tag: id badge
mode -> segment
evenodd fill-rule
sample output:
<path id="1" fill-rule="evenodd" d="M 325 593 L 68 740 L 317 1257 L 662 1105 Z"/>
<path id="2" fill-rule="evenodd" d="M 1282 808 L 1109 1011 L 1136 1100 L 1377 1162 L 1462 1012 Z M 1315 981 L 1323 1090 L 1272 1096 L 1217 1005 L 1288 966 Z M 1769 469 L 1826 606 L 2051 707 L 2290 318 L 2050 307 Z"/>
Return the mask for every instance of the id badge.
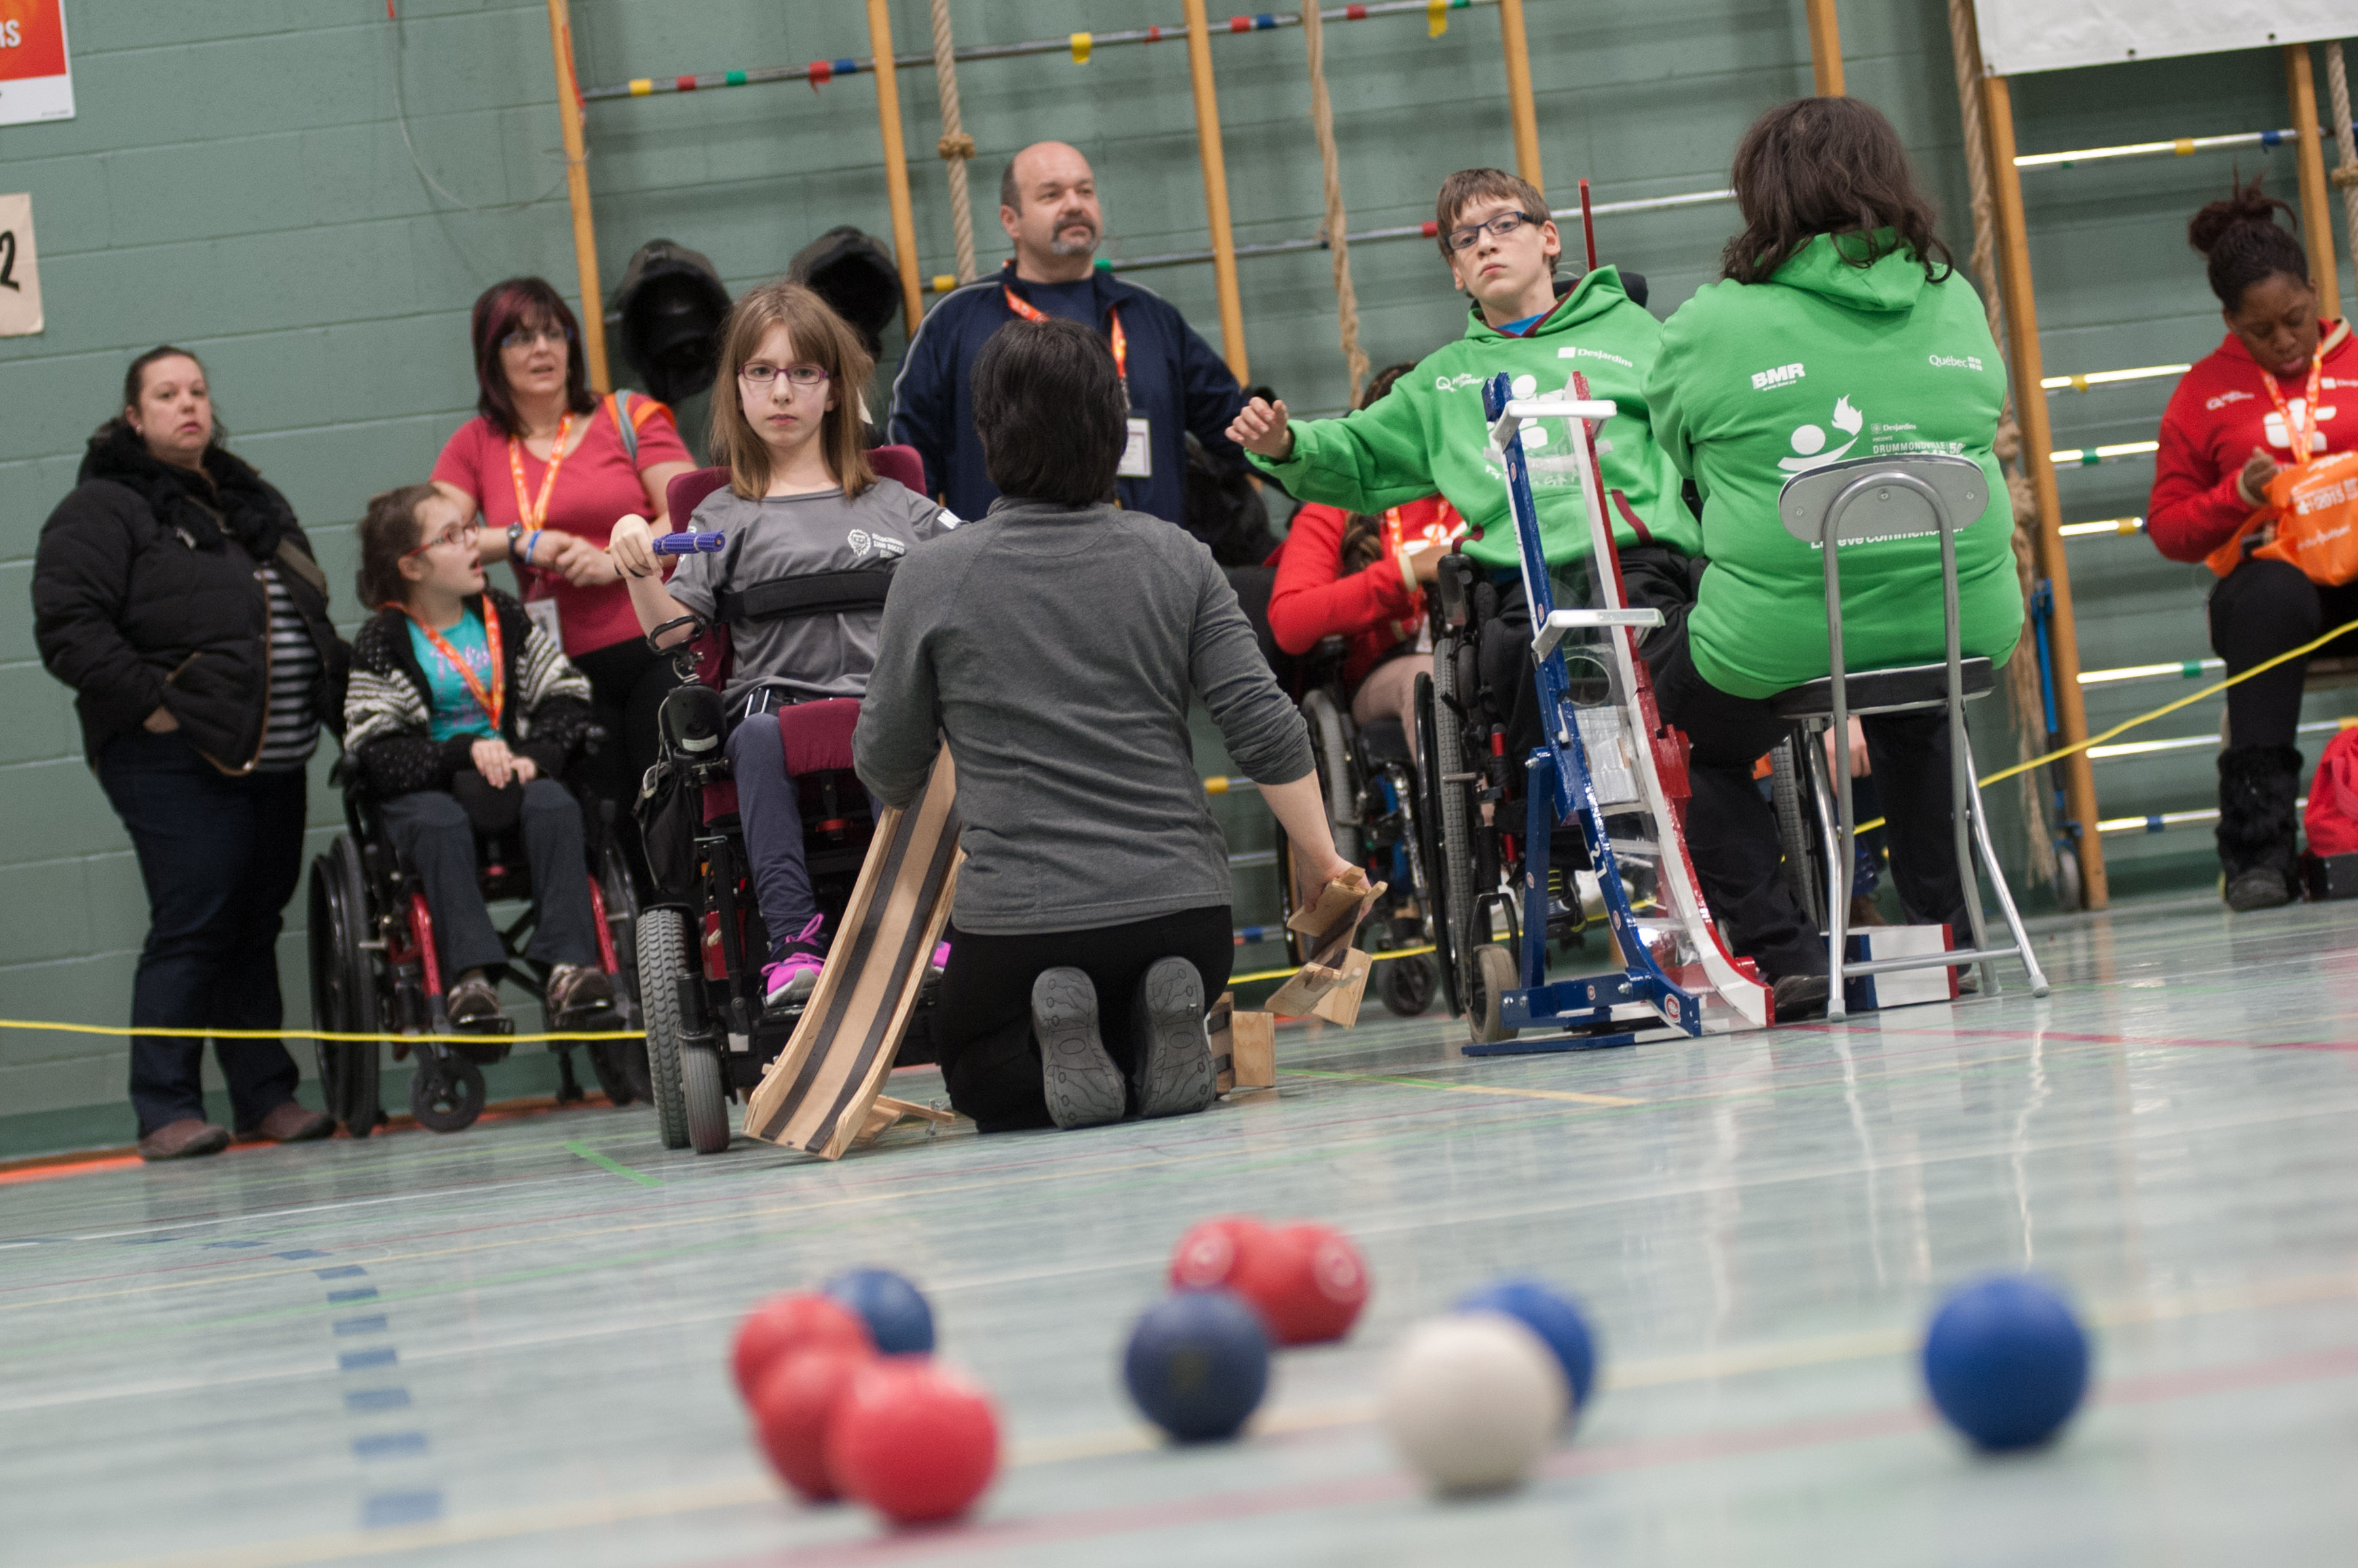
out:
<path id="1" fill-rule="evenodd" d="M 546 635 L 561 648 L 563 644 L 558 606 L 554 598 L 526 600 L 523 606 L 530 620 L 543 630 Z"/>
<path id="2" fill-rule="evenodd" d="M 1152 478 L 1151 436 L 1150 422 L 1147 416 L 1132 416 L 1127 418 L 1128 438 L 1117 471 L 1118 477 L 1134 479 Z"/>

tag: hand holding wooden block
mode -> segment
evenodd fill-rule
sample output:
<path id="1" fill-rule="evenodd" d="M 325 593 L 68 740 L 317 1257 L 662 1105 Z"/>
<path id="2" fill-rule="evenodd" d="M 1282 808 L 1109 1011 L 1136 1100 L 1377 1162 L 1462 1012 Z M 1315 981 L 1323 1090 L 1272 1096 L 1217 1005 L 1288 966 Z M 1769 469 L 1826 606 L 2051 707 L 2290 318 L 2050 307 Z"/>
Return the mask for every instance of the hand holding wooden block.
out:
<path id="1" fill-rule="evenodd" d="M 1387 882 L 1368 883 L 1365 874 L 1355 869 L 1345 877 L 1329 881 L 1314 902 L 1288 919 L 1288 928 L 1311 938 L 1311 959 L 1268 1000 L 1267 1011 L 1278 1016 L 1306 1016 L 1322 998 L 1349 978 L 1351 943 L 1363 920 L 1388 888 Z M 1350 1014 L 1356 1020 L 1356 1000 Z M 1365 969 L 1360 969 L 1362 989 Z"/>

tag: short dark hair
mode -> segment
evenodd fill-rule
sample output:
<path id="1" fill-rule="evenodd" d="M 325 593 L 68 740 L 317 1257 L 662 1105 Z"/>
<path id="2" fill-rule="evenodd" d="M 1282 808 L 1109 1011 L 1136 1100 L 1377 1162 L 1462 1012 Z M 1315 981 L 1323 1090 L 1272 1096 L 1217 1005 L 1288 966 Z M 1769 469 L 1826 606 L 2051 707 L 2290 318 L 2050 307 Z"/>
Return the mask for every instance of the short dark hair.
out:
<path id="1" fill-rule="evenodd" d="M 1011 157 L 1003 168 L 1000 187 L 1000 203 L 1001 207 L 1020 211 L 1022 206 L 1016 171 L 1016 162 L 1020 153 Z"/>
<path id="2" fill-rule="evenodd" d="M 408 595 L 398 566 L 403 557 L 416 546 L 421 527 L 417 515 L 419 506 L 438 494 L 431 483 L 414 483 L 373 495 L 358 529 L 361 561 L 355 582 L 362 604 L 372 611 L 404 602 Z"/>
<path id="3" fill-rule="evenodd" d="M 1446 177 L 1436 197 L 1435 220 L 1437 243 L 1445 260 L 1455 260 L 1448 240 L 1463 211 L 1477 202 L 1498 200 L 1513 200 L 1520 211 L 1541 222 L 1549 221 L 1551 211 L 1545 194 L 1533 183 L 1499 168 L 1487 167 L 1459 170 Z"/>
<path id="4" fill-rule="evenodd" d="M 136 407 L 143 393 L 147 371 L 154 364 L 168 358 L 184 357 L 197 364 L 200 373 L 207 373 L 201 360 L 191 351 L 171 344 L 160 344 L 136 357 L 129 365 L 124 375 L 123 398 L 116 413 L 99 426 L 99 433 L 105 434 L 129 427 L 127 410 Z M 219 448 L 227 433 L 221 421 L 217 405 L 214 409 L 214 422 L 209 449 Z"/>
<path id="5" fill-rule="evenodd" d="M 1116 474 L 1127 437 L 1128 399 L 1109 345 L 1097 333 L 1075 321 L 1054 319 L 1043 321 L 1011 320 L 987 340 L 971 368 L 970 393 L 989 480 L 1001 493 L 1013 498 L 1046 501 L 1078 508 L 1113 498 Z"/>
<path id="6" fill-rule="evenodd" d="M 2311 283 L 2307 254 L 2299 238 L 2275 220 L 2277 210 L 2292 218 L 2294 210 L 2285 200 L 2265 195 L 2259 175 L 2247 185 L 2237 181 L 2229 198 L 2204 205 L 2189 223 L 2189 243 L 2207 258 L 2208 281 L 2225 311 L 2238 312 L 2244 294 L 2252 286 L 2281 272 L 2305 285 Z"/>
<path id="7" fill-rule="evenodd" d="M 500 357 L 501 341 L 519 327 L 553 323 L 563 331 L 568 348 L 566 389 L 568 407 L 576 414 L 590 414 L 597 405 L 587 388 L 585 354 L 579 321 L 561 294 L 545 278 L 521 276 L 502 281 L 481 293 L 471 308 L 471 333 L 479 387 L 478 413 L 509 437 L 525 436 Z"/>
<path id="8" fill-rule="evenodd" d="M 1818 235 L 1861 236 L 1863 243 L 1837 245 L 1845 262 L 1863 269 L 1902 244 L 1924 268 L 1928 281 L 1940 283 L 1954 266 L 1950 251 L 1936 235 L 1934 208 L 1919 189 L 1904 146 L 1888 120 L 1871 105 L 1852 97 L 1815 97 L 1795 100 L 1768 111 L 1747 130 L 1736 153 L 1731 178 L 1746 227 L 1726 244 L 1721 259 L 1724 276 L 1741 284 L 1763 283 Z M 1886 227 L 1895 232 L 1894 245 L 1883 247 L 1871 237 Z"/>

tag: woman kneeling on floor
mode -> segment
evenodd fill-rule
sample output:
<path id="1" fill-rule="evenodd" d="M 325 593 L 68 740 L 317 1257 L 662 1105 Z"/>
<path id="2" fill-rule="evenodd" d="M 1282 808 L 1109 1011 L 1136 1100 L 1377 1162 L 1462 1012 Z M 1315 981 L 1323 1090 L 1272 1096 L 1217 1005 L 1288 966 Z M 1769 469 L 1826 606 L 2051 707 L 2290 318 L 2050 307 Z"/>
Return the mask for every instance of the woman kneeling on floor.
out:
<path id="1" fill-rule="evenodd" d="M 973 406 L 989 475 L 1001 495 L 983 518 L 910 553 L 898 570 L 854 743 L 860 777 L 887 805 L 914 804 L 945 738 L 956 765 L 963 864 L 953 905 L 951 953 L 937 1000 L 936 1043 L 953 1105 L 985 1130 L 1079 1126 L 1202 1110 L 1216 1093 L 1203 1006 L 1227 984 L 1233 947 L 1226 842 L 1210 816 L 1190 745 L 1190 699 L 1203 697 L 1238 769 L 1251 776 L 1295 848 L 1307 893 L 1350 871 L 1329 835 L 1304 723 L 1269 670 L 1234 593 L 1207 549 L 1182 529 L 1114 503 L 1116 471 L 1127 434 L 1125 390 L 1107 343 L 1082 325 L 1058 319 L 1010 322 L 986 344 L 972 368 Z"/>
<path id="2" fill-rule="evenodd" d="M 478 882 L 476 830 L 519 825 L 535 893 L 535 926 L 525 957 L 548 967 L 544 1009 L 556 1028 L 575 1025 L 613 1002 L 612 983 L 601 970 L 579 804 L 559 781 L 590 719 L 590 685 L 516 600 L 487 586 L 476 546 L 477 525 L 429 484 L 415 484 L 373 497 L 361 528 L 362 601 L 383 607 L 357 636 L 345 711 L 347 749 L 358 758 L 392 840 L 424 884 L 454 1027 L 482 1026 L 504 1016 L 489 970 L 506 959 Z"/>

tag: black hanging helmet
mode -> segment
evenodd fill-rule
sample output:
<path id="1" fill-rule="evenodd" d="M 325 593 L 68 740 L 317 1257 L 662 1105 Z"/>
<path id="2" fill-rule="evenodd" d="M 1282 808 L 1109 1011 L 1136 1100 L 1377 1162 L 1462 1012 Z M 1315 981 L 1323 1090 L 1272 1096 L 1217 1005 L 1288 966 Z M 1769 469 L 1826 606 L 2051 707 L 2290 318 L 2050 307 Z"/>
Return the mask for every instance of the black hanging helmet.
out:
<path id="1" fill-rule="evenodd" d="M 793 256 L 788 276 L 816 292 L 860 335 L 871 356 L 882 351 L 881 332 L 902 308 L 901 277 L 891 253 L 882 243 L 855 227 L 847 224 L 830 230 Z"/>
<path id="2" fill-rule="evenodd" d="M 707 256 L 660 238 L 643 246 L 632 256 L 613 297 L 609 321 L 619 326 L 622 355 L 655 398 L 674 405 L 706 389 L 714 379 L 719 351 L 719 330 L 731 304 L 728 291 Z"/>

